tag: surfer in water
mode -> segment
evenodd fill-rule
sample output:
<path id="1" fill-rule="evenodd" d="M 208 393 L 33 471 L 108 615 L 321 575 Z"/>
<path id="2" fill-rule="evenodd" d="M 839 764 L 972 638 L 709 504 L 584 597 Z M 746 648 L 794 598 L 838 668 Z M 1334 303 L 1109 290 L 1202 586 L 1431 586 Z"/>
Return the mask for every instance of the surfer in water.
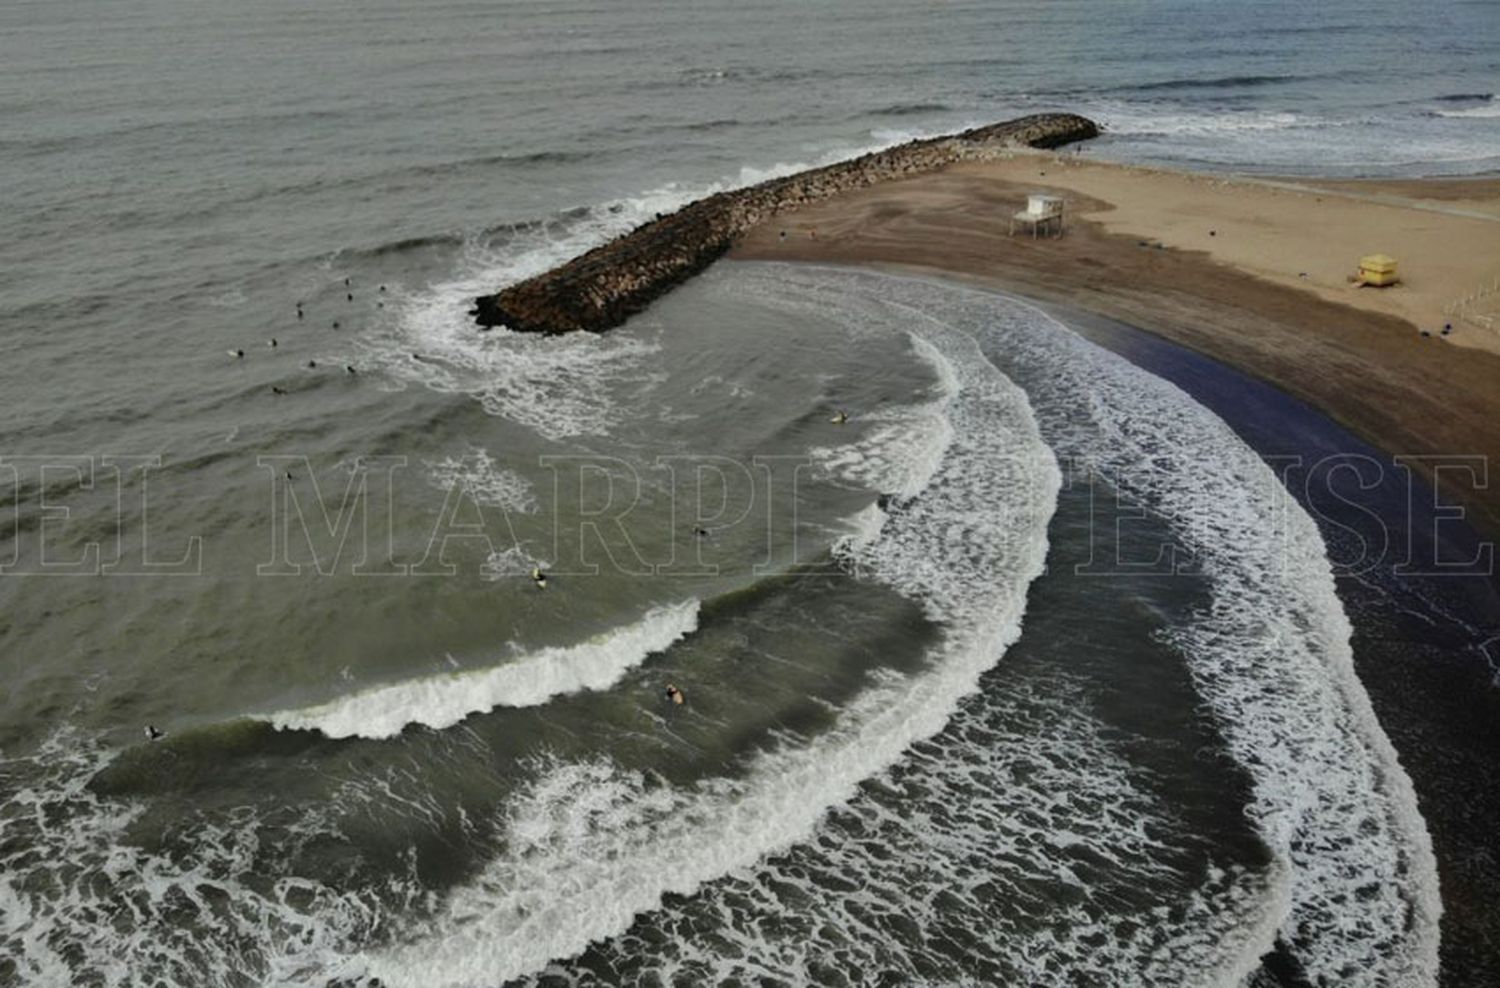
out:
<path id="1" fill-rule="evenodd" d="M 165 733 L 157 728 L 153 725 L 147 724 L 144 730 L 148 741 L 155 741 L 165 737 Z"/>
<path id="2" fill-rule="evenodd" d="M 835 415 L 829 420 L 834 424 L 844 425 L 848 420 L 848 414 L 843 410 L 841 409 L 836 411 Z"/>
<path id="3" fill-rule="evenodd" d="M 665 689 L 665 697 L 676 706 L 681 706 L 685 704 L 685 697 L 682 691 L 673 684 L 667 683 Z"/>
<path id="4" fill-rule="evenodd" d="M 534 583 L 538 589 L 546 590 L 547 582 L 547 575 L 538 567 L 534 567 L 531 576 Z"/>

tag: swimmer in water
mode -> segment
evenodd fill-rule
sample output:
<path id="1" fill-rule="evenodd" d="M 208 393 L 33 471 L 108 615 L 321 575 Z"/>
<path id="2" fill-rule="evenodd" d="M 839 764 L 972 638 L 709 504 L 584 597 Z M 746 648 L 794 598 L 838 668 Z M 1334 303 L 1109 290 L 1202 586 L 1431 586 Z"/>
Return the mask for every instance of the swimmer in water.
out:
<path id="1" fill-rule="evenodd" d="M 685 705 L 685 697 L 681 690 L 677 688 L 673 683 L 667 683 L 665 689 L 665 697 L 677 706 Z"/>

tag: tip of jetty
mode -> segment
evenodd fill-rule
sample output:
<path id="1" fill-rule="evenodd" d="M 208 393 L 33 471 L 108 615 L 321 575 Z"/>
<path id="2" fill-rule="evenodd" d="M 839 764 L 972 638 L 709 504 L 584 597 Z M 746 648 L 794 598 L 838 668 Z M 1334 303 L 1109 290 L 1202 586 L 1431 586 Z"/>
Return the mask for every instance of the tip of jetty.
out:
<path id="1" fill-rule="evenodd" d="M 542 274 L 477 299 L 471 313 L 482 327 L 503 326 L 515 331 L 557 334 L 576 331 L 602 332 L 616 326 L 719 258 L 743 232 L 781 211 L 824 199 L 842 192 L 935 169 L 958 161 L 980 159 L 1013 147 L 1051 148 L 1099 135 L 1097 124 L 1074 114 L 1038 114 L 977 128 L 953 135 L 913 141 L 856 158 L 698 200 Z"/>

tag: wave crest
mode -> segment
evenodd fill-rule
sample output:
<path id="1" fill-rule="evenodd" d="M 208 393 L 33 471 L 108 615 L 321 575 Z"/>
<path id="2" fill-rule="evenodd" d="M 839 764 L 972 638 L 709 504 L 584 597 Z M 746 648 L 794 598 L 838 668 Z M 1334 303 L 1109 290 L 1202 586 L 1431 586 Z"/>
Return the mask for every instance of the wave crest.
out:
<path id="1" fill-rule="evenodd" d="M 574 645 L 544 648 L 488 669 L 460 671 L 381 686 L 313 706 L 255 716 L 281 730 L 315 730 L 330 738 L 360 737 L 374 739 L 394 737 L 411 724 L 437 729 L 448 728 L 472 715 L 503 707 L 527 707 L 541 704 L 556 696 L 580 691 L 606 689 L 651 654 L 662 651 L 697 629 L 700 602 L 695 599 L 650 610 L 641 620 Z"/>

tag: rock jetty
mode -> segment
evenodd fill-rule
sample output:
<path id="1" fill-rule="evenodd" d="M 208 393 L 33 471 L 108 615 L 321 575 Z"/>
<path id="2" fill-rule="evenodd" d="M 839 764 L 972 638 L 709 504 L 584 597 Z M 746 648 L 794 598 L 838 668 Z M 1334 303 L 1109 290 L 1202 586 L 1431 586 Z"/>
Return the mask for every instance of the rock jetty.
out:
<path id="1" fill-rule="evenodd" d="M 576 331 L 602 332 L 615 327 L 723 255 L 743 232 L 783 210 L 824 199 L 842 192 L 932 170 L 958 161 L 982 159 L 1015 147 L 1051 148 L 1099 135 L 1097 124 L 1074 114 L 1038 114 L 965 131 L 955 135 L 913 141 L 849 160 L 707 197 L 643 225 L 552 270 L 477 299 L 471 313 L 485 330 L 500 325 L 515 331 L 558 334 Z"/>

